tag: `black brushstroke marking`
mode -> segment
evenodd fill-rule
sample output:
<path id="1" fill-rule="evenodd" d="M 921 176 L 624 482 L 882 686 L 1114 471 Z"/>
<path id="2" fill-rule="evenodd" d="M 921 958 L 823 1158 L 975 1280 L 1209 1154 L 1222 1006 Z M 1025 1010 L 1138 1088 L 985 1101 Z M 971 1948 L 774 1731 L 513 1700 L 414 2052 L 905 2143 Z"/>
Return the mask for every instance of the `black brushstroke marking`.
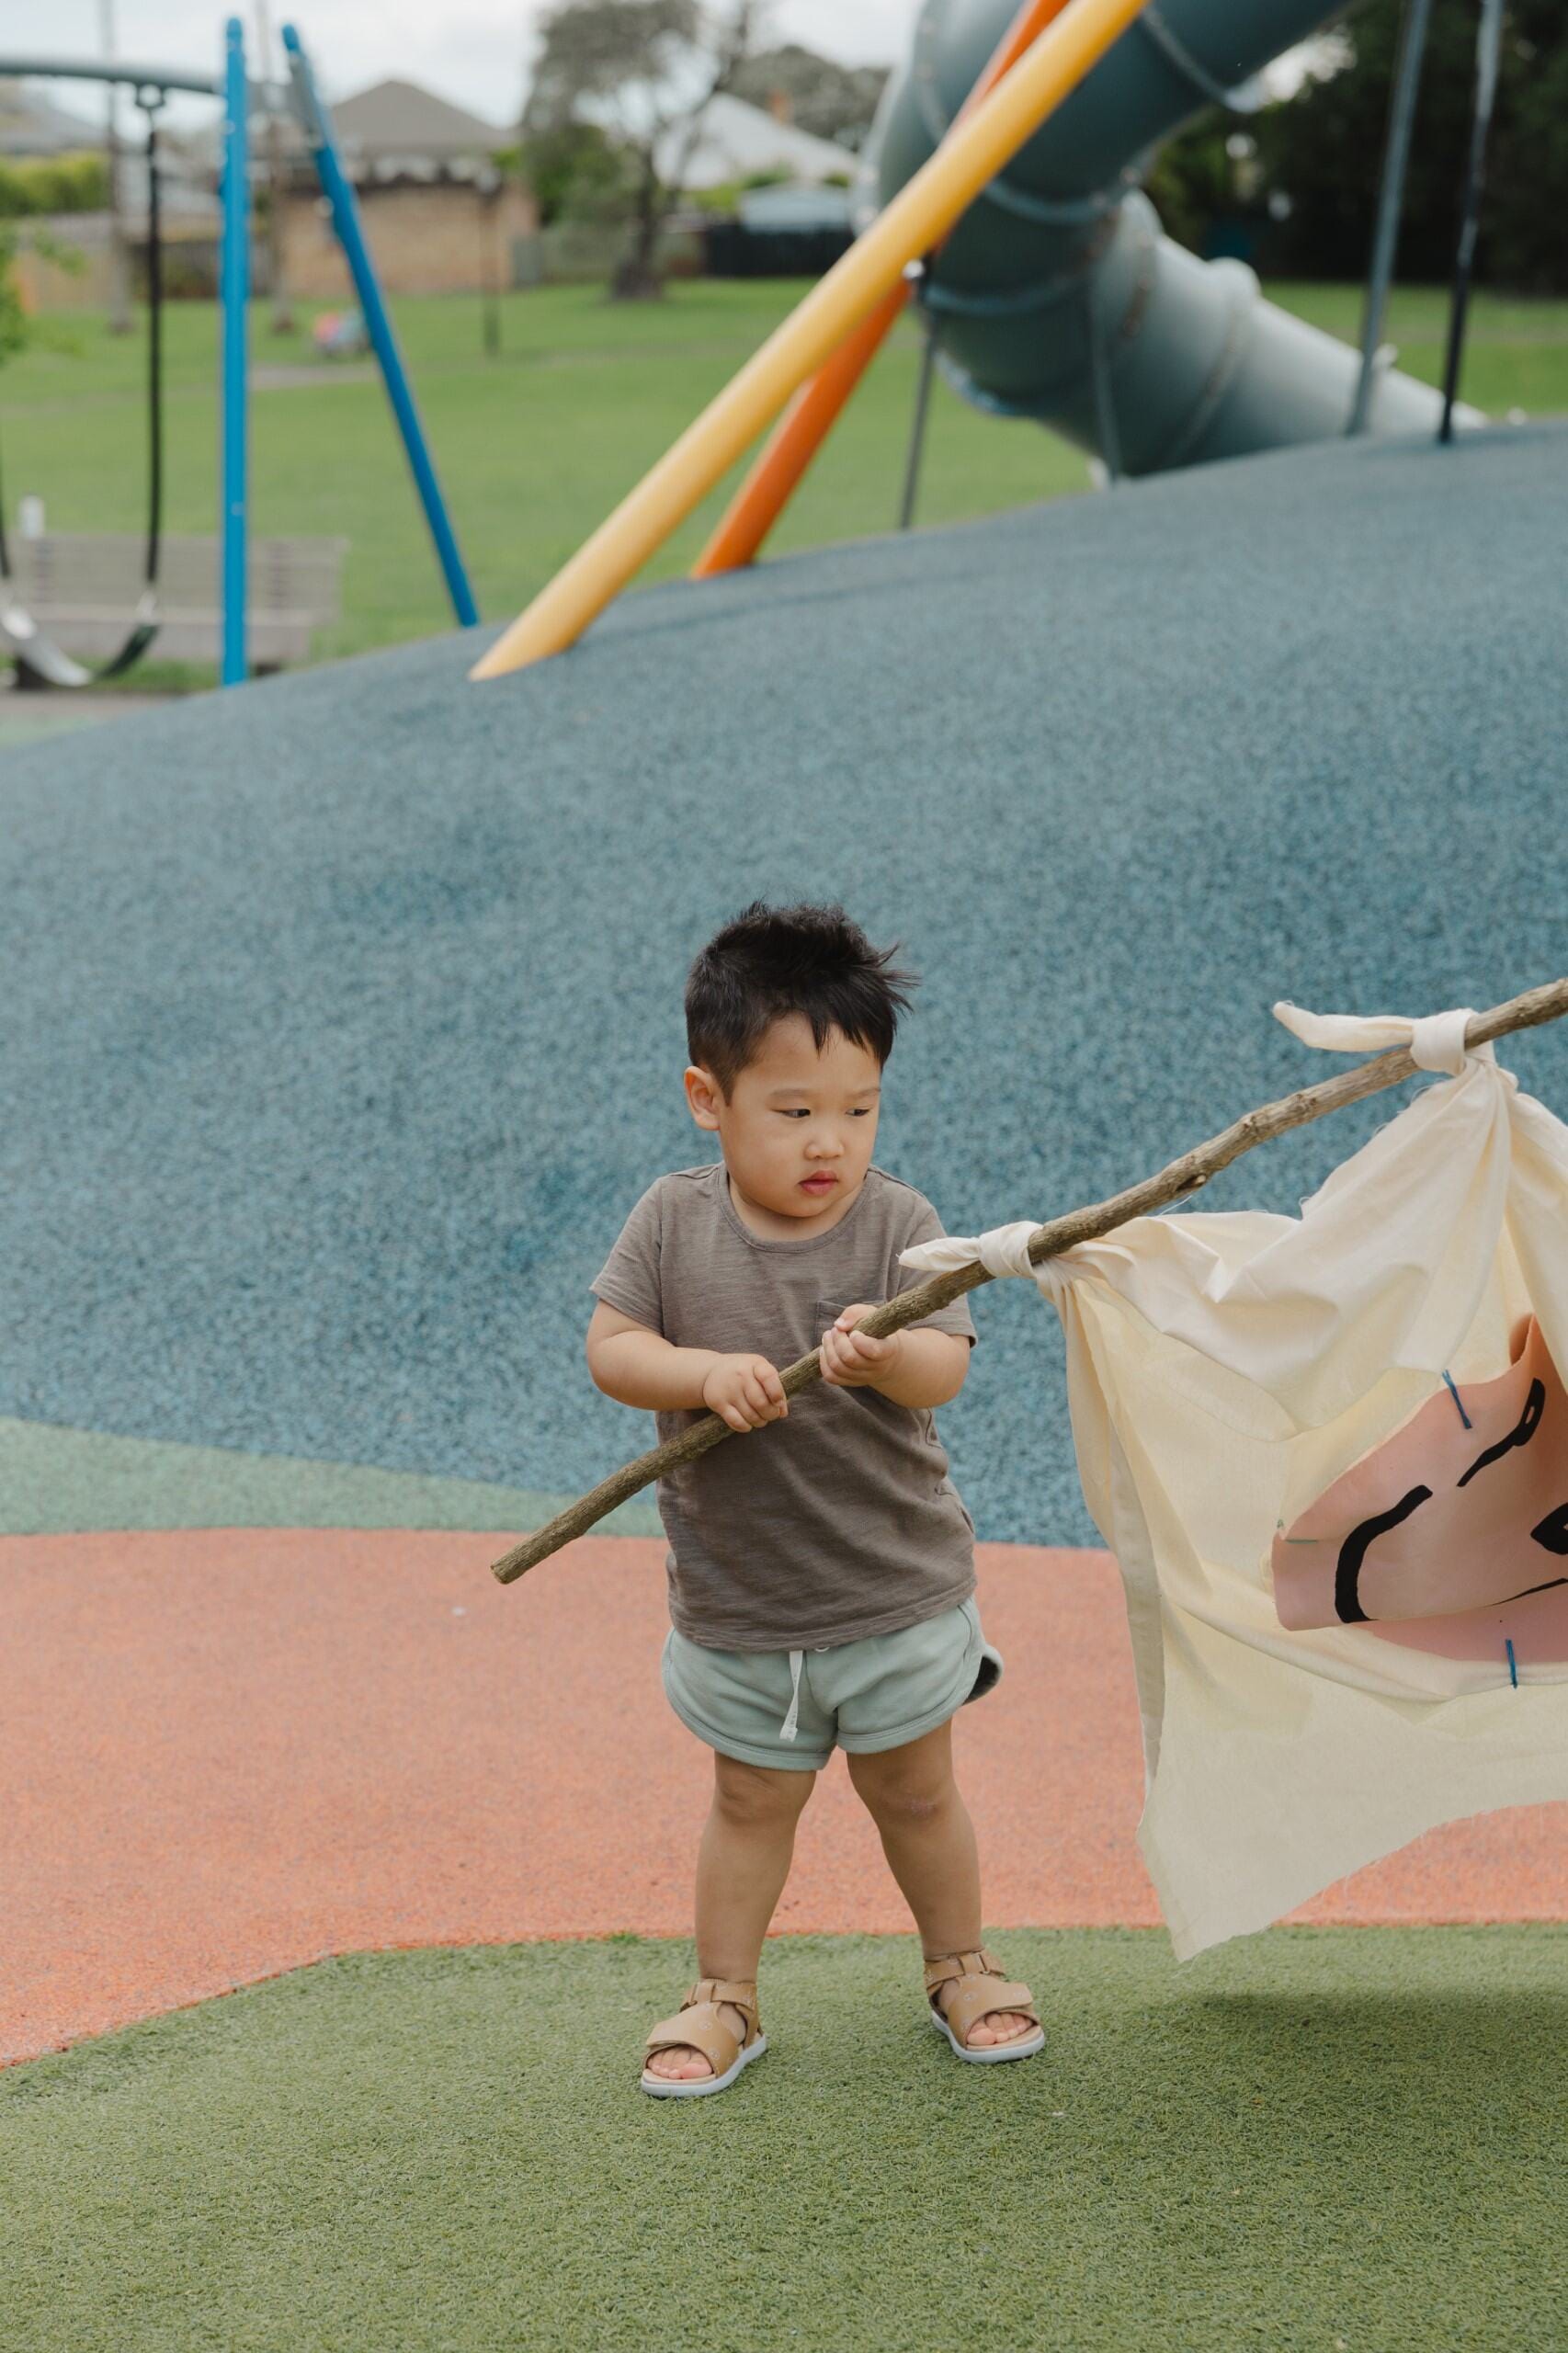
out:
<path id="1" fill-rule="evenodd" d="M 1528 1588 L 1506 1597 L 1503 1603 L 1487 1606 L 1503 1608 L 1515 1600 L 1526 1597 L 1541 1591 L 1552 1589 L 1568 1584 L 1568 1576 L 1546 1581 L 1540 1585 Z"/>
<path id="2" fill-rule="evenodd" d="M 1541 1423 L 1546 1394 L 1544 1382 L 1539 1378 L 1532 1380 L 1520 1419 L 1514 1430 L 1483 1452 L 1456 1483 L 1460 1489 L 1482 1469 L 1499 1459 L 1515 1448 L 1527 1444 L 1536 1433 Z"/>
<path id="3" fill-rule="evenodd" d="M 1564 1502 L 1551 1512 L 1530 1531 L 1531 1539 L 1550 1552 L 1561 1556 L 1568 1556 L 1568 1502 Z"/>
<path id="4" fill-rule="evenodd" d="M 1341 1623 L 1370 1622 L 1367 1615 L 1358 1601 L 1358 1578 L 1368 1552 L 1377 1537 L 1404 1521 L 1422 1504 L 1432 1497 L 1432 1489 L 1419 1484 L 1386 1512 L 1366 1519 L 1351 1531 L 1341 1546 L 1336 1566 L 1335 1596 L 1335 1612 Z"/>

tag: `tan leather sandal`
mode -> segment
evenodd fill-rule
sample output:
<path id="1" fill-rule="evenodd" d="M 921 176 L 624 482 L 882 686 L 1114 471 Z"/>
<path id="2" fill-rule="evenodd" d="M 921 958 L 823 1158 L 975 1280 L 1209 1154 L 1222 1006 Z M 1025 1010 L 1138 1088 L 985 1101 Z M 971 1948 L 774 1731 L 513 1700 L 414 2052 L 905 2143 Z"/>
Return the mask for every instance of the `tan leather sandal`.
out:
<path id="1" fill-rule="evenodd" d="M 709 2061 L 712 2075 L 690 2079 L 669 2078 L 650 2073 L 645 2064 L 640 2079 L 642 2089 L 655 2096 L 699 2096 L 721 2091 L 733 2082 L 744 2067 L 768 2047 L 760 2029 L 756 1981 L 725 1981 L 711 1978 L 696 1981 L 677 2013 L 655 2025 L 645 2040 L 645 2053 L 650 2057 L 660 2050 L 684 2046 L 698 2049 Z M 747 2024 L 744 2038 L 740 2041 L 722 2014 L 720 2004 L 728 2002 L 742 2009 Z"/>
<path id="2" fill-rule="evenodd" d="M 926 1960 L 925 1978 L 929 2015 L 935 2026 L 946 2034 L 956 2054 L 965 2061 L 987 2063 L 1021 2058 L 1041 2050 L 1045 2039 L 1028 1985 L 1006 1979 L 995 1955 L 984 1948 Z M 1033 2034 L 1018 2033 L 1014 2039 L 988 2046 L 970 2047 L 966 2039 L 982 2018 L 994 2011 L 1013 2011 L 1031 2018 L 1037 2030 Z M 939 2004 L 939 1989 L 948 1981 L 956 1981 L 946 2015 Z"/>

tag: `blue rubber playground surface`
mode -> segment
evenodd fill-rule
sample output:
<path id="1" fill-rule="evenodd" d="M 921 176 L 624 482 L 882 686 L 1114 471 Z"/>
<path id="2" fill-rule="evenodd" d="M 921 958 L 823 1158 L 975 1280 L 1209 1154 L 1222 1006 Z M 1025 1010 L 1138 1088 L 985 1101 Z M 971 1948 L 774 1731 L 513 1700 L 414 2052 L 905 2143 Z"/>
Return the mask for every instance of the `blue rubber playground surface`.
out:
<path id="1" fill-rule="evenodd" d="M 749 899 L 840 898 L 879 945 L 896 940 L 924 978 L 889 1069 L 875 1161 L 926 1191 L 955 1233 L 1102 1199 L 1263 1101 L 1332 1073 L 1270 1017 L 1272 1000 L 1366 1013 L 1488 1006 L 1564 970 L 1568 429 L 1544 424 L 1427 442 L 1328 443 L 1159 478 L 973 525 L 857 543 L 623 598 L 572 654 L 485 687 L 464 682 L 489 628 L 39 741 L 1 761 L 0 1252 L 8 1296 L 0 1407 L 22 1476 L 6 1528 L 244 1523 L 521 1527 L 653 1440 L 653 1425 L 596 1392 L 582 1359 L 589 1283 L 634 1199 L 659 1172 L 714 1156 L 683 1107 L 681 987 L 694 950 Z M 994 1283 L 973 1300 L 981 1345 L 941 1431 L 981 1540 L 1093 1544 L 1071 1454 L 1057 1324 L 1031 1285 Z M 1404 1099 L 1386 1096 L 1250 1154 L 1208 1188 L 1204 1207 L 1291 1210 Z M 1502 1058 L 1555 1109 L 1568 1106 L 1568 1040 L 1550 1030 L 1510 1040 Z M 650 1496 L 604 1526 L 656 1533 Z"/>

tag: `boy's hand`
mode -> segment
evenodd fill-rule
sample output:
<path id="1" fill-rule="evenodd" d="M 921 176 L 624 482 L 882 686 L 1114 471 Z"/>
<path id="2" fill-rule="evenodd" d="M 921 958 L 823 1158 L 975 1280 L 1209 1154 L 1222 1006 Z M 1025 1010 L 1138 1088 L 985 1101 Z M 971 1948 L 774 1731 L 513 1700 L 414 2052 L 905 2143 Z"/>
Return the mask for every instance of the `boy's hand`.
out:
<path id="1" fill-rule="evenodd" d="M 733 1354 L 722 1356 L 705 1378 L 701 1391 L 702 1402 L 724 1419 L 734 1430 L 744 1432 L 788 1415 L 788 1404 L 778 1370 L 767 1358 L 757 1355 Z"/>
<path id="2" fill-rule="evenodd" d="M 837 1385 L 855 1386 L 874 1385 L 892 1375 L 902 1355 L 903 1336 L 901 1330 L 880 1339 L 851 1328 L 872 1310 L 871 1303 L 859 1302 L 846 1308 L 822 1336 L 820 1350 L 823 1381 Z"/>

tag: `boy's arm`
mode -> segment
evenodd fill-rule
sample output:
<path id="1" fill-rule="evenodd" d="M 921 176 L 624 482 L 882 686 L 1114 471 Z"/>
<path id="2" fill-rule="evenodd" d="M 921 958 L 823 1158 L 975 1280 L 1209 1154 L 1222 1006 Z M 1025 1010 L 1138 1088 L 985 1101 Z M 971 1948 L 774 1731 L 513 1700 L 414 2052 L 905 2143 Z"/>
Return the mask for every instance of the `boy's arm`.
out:
<path id="1" fill-rule="evenodd" d="M 824 1332 L 820 1344 L 824 1379 L 850 1387 L 872 1387 L 891 1401 L 916 1411 L 947 1403 L 961 1387 L 967 1373 L 971 1342 L 967 1336 L 929 1326 L 905 1327 L 877 1339 L 855 1328 L 873 1310 L 874 1302 L 858 1302 L 842 1310 L 834 1326 Z"/>
<path id="2" fill-rule="evenodd" d="M 967 1376 L 971 1345 L 966 1336 L 932 1328 L 907 1327 L 889 1336 L 898 1346 L 889 1371 L 869 1383 L 892 1402 L 916 1410 L 933 1408 L 950 1401 L 958 1392 Z"/>
<path id="3" fill-rule="evenodd" d="M 620 1403 L 648 1410 L 701 1410 L 703 1381 L 721 1357 L 718 1351 L 678 1347 L 601 1300 L 597 1302 L 586 1334 L 585 1349 L 590 1373 L 597 1387 Z"/>
<path id="4" fill-rule="evenodd" d="M 679 1347 L 599 1300 L 590 1323 L 585 1346 L 591 1375 L 600 1391 L 631 1406 L 651 1410 L 701 1410 L 703 1383 L 721 1356 L 719 1351 Z M 926 1327 L 895 1332 L 886 1342 L 894 1351 L 888 1371 L 858 1385 L 873 1386 L 892 1402 L 917 1411 L 941 1405 L 957 1394 L 966 1378 L 971 1349 L 967 1337 Z"/>

